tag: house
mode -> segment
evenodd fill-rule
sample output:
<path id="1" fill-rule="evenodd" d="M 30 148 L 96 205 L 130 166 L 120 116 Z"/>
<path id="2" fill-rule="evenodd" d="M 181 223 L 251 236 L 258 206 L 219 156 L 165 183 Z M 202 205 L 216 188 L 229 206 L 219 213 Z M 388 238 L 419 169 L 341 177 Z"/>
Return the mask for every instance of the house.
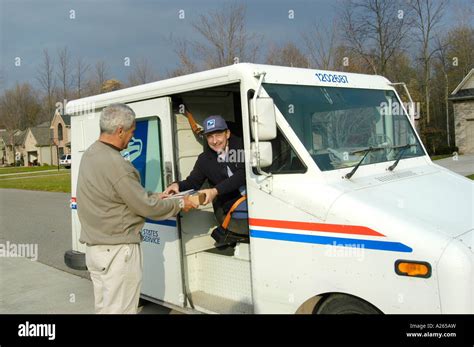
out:
<path id="1" fill-rule="evenodd" d="M 452 100 L 454 111 L 454 122 L 455 140 L 460 153 L 465 154 L 474 154 L 474 69 L 471 69 L 469 73 L 465 77 L 452 93 L 448 100 Z"/>
<path id="2" fill-rule="evenodd" d="M 71 145 L 70 141 L 71 135 L 71 123 L 70 116 L 62 114 L 58 111 L 56 111 L 50 125 L 53 148 L 52 151 L 52 157 L 53 165 L 58 165 L 58 160 L 62 155 L 71 153 Z"/>
<path id="3" fill-rule="evenodd" d="M 25 165 L 25 154 L 24 141 L 27 131 L 25 130 L 14 130 L 12 131 L 4 131 L 0 132 L 1 144 L 2 144 L 1 161 L 2 165 Z"/>
<path id="4" fill-rule="evenodd" d="M 52 165 L 52 151 L 50 131 L 50 123 L 46 122 L 39 125 L 35 127 L 32 127 L 27 129 L 23 144 L 24 148 L 24 157 L 25 155 L 24 164 L 26 166 L 37 165 L 41 165 L 45 164 Z"/>

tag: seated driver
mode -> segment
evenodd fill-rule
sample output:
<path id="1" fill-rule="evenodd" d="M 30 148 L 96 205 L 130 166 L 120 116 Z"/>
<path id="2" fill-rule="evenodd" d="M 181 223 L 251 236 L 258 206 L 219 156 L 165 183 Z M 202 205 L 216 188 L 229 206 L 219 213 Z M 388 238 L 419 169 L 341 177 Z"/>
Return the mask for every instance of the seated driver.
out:
<path id="1" fill-rule="evenodd" d="M 207 179 L 212 188 L 200 190 L 206 195 L 204 205 L 213 202 L 214 211 L 219 224 L 221 224 L 234 203 L 245 194 L 245 173 L 243 145 L 242 140 L 238 137 L 232 134 L 228 128 L 226 121 L 219 115 L 212 115 L 205 119 L 203 123 L 204 133 L 208 146 L 199 156 L 189 176 L 183 181 L 175 182 L 168 186 L 164 192 L 167 195 L 174 194 L 191 189 L 199 190 Z"/>

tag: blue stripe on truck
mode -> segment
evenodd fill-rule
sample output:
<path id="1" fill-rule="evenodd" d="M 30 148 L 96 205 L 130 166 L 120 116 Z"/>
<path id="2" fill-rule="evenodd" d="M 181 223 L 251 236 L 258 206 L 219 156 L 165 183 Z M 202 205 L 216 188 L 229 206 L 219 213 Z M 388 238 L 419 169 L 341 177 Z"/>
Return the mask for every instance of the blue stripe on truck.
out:
<path id="1" fill-rule="evenodd" d="M 412 253 L 413 249 L 399 242 L 381 241 L 358 239 L 332 237 L 326 236 L 285 233 L 251 229 L 250 232 L 250 236 L 256 238 L 268 239 L 293 242 L 297 242 L 326 245 L 335 246 L 353 247 L 387 251 Z"/>

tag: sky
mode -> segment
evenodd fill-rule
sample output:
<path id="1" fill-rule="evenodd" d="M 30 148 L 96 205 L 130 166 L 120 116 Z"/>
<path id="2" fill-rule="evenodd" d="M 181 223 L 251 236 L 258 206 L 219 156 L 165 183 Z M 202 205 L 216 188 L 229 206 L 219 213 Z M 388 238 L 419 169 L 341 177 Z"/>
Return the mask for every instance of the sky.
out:
<path id="1" fill-rule="evenodd" d="M 0 0 L 0 66 L 4 78 L 0 82 L 0 90 L 14 86 L 18 82 L 28 82 L 39 88 L 36 78 L 43 59 L 43 49 L 47 49 L 57 62 L 57 51 L 67 46 L 73 62 L 80 57 L 93 67 L 98 60 L 103 60 L 107 63 L 110 76 L 126 82 L 135 62 L 145 58 L 156 73 L 162 78 L 178 67 L 177 57 L 173 50 L 173 38 L 201 39 L 199 35 L 192 26 L 192 22 L 197 20 L 200 14 L 204 14 L 235 2 L 247 4 L 246 22 L 248 31 L 261 35 L 265 46 L 271 42 L 280 43 L 290 41 L 301 47 L 301 34 L 314 23 L 329 25 L 338 17 L 337 0 L 165 0 Z M 461 5 L 472 4 L 474 0 L 451 0 L 445 16 L 443 25 L 448 27 L 456 23 L 457 8 Z M 124 61 L 126 57 L 130 58 L 130 66 L 125 66 Z M 179 19 L 180 11 L 184 11 L 184 19 Z M 289 19 L 289 11 L 293 11 L 294 18 Z"/>

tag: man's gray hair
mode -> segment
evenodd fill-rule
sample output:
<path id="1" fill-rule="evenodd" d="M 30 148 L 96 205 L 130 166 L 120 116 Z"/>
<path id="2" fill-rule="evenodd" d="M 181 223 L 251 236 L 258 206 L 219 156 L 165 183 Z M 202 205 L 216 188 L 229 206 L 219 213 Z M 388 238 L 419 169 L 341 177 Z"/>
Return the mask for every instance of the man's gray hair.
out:
<path id="1" fill-rule="evenodd" d="M 132 126 L 134 122 L 136 116 L 133 110 L 128 106 L 124 104 L 119 103 L 115 103 L 108 106 L 102 110 L 100 118 L 100 129 L 101 133 L 113 134 L 119 126 L 122 126 L 125 131 L 129 130 Z"/>

